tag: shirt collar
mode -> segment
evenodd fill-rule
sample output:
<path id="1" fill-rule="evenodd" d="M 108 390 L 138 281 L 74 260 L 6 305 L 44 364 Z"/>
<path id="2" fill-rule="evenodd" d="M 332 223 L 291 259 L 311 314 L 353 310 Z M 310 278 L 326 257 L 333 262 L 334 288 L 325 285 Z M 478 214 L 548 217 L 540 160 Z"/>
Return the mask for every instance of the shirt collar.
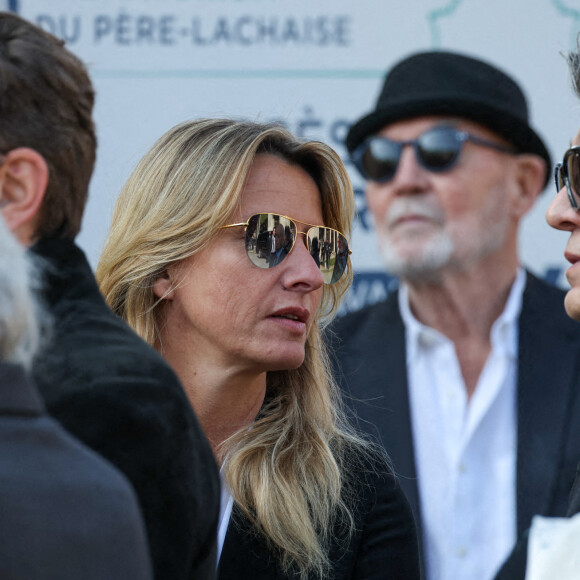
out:
<path id="1" fill-rule="evenodd" d="M 517 321 L 521 310 L 526 278 L 524 268 L 518 267 L 504 310 L 494 323 L 491 330 L 491 339 L 492 347 L 499 342 L 503 342 L 504 352 L 513 359 L 517 356 Z M 420 349 L 432 347 L 450 342 L 448 338 L 436 330 L 423 324 L 417 320 L 411 311 L 409 303 L 408 288 L 407 284 L 402 281 L 399 287 L 398 298 L 400 313 L 406 329 L 407 354 L 408 362 L 414 360 Z"/>

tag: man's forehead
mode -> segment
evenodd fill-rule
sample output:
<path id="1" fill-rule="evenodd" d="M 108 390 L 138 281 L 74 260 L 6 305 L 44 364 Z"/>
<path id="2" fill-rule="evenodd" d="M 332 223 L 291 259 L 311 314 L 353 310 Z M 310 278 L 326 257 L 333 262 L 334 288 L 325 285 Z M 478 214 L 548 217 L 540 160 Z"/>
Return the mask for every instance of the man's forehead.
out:
<path id="1" fill-rule="evenodd" d="M 382 128 L 376 135 L 396 139 L 406 139 L 413 138 L 433 128 L 442 126 L 455 128 L 459 130 L 471 132 L 480 136 L 505 141 L 499 134 L 480 123 L 465 118 L 453 116 L 434 116 L 423 116 L 404 119 L 390 123 Z"/>

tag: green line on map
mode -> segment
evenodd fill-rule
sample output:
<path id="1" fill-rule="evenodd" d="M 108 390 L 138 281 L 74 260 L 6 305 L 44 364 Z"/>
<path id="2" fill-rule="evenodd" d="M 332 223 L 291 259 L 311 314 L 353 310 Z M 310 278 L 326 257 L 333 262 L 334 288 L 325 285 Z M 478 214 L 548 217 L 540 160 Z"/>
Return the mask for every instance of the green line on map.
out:
<path id="1" fill-rule="evenodd" d="M 571 7 L 561 0 L 551 0 L 552 4 L 560 14 L 562 16 L 573 19 L 570 31 L 569 42 L 570 50 L 576 50 L 577 46 L 577 38 L 580 28 L 580 12 L 577 8 Z"/>
<path id="2" fill-rule="evenodd" d="M 437 9 L 430 11 L 427 15 L 431 36 L 431 41 L 432 47 L 437 49 L 441 47 L 441 35 L 438 20 L 451 15 L 455 12 L 463 0 L 451 0 L 448 4 Z"/>
<path id="3" fill-rule="evenodd" d="M 291 69 L 271 70 L 233 69 L 229 70 L 217 69 L 156 69 L 152 70 L 122 69 L 95 69 L 91 71 L 92 77 L 105 78 L 130 78 L 134 79 L 175 78 L 203 78 L 226 79 L 245 79 L 249 78 L 258 79 L 305 79 L 309 78 L 324 79 L 371 79 L 382 78 L 384 74 L 384 69 L 331 69 L 295 70 Z"/>

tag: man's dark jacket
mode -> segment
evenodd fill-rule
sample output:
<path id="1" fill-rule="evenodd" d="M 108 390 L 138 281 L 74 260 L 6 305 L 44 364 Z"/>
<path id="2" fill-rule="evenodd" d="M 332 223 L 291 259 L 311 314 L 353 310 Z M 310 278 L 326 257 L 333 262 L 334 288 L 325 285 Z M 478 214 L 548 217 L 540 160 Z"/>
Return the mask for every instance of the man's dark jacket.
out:
<path id="1" fill-rule="evenodd" d="M 135 494 L 126 479 L 107 462 L 68 434 L 58 422 L 46 415 L 40 398 L 21 366 L 2 362 L 0 366 L 0 521 L 0 576 L 3 580 L 128 580 L 148 580 L 152 577 L 145 533 Z"/>
<path id="2" fill-rule="evenodd" d="M 42 297 L 52 317 L 53 331 L 34 366 L 34 379 L 49 411 L 67 430 L 118 467 L 131 482 L 137 494 L 146 525 L 156 580 L 177 580 L 213 578 L 215 573 L 215 547 L 219 502 L 219 478 L 213 454 L 176 376 L 158 353 L 143 341 L 118 317 L 110 311 L 100 293 L 89 265 L 82 251 L 69 240 L 42 240 L 33 246 L 32 253 L 40 259 L 45 275 Z"/>
<path id="3" fill-rule="evenodd" d="M 564 292 L 548 285 L 528 273 L 519 324 L 517 399 L 517 454 L 516 477 L 517 533 L 521 534 L 530 524 L 533 515 L 562 516 L 566 514 L 569 496 L 577 466 L 580 461 L 580 325 L 567 317 L 563 306 Z M 406 360 L 405 330 L 398 306 L 398 297 L 396 291 L 384 301 L 338 319 L 330 330 L 329 340 L 336 364 L 337 377 L 362 429 L 379 438 L 389 454 L 414 512 L 419 529 L 421 525 L 421 510 L 416 479 L 416 471 L 409 405 Z"/>

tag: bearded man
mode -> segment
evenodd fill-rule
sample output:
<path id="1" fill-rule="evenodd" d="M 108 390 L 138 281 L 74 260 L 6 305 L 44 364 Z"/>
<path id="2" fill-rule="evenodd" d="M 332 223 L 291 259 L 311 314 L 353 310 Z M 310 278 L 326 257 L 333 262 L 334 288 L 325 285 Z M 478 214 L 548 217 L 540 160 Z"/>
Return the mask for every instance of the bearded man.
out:
<path id="1" fill-rule="evenodd" d="M 529 212 L 549 179 L 551 162 L 547 148 L 529 122 L 526 98 L 515 80 L 493 65 L 461 54 L 440 51 L 415 54 L 398 63 L 387 76 L 374 110 L 351 126 L 346 143 L 354 163 L 367 182 L 366 201 L 374 219 L 380 252 L 388 272 L 400 279 L 399 289 L 382 302 L 339 319 L 333 326 L 338 378 L 354 407 L 359 426 L 377 436 L 390 455 L 415 514 L 421 537 L 424 574 L 428 580 L 490 580 L 534 514 L 564 515 L 580 452 L 580 411 L 579 390 L 580 330 L 565 316 L 562 291 L 547 285 L 522 268 L 518 253 L 518 235 L 522 218 Z"/>

